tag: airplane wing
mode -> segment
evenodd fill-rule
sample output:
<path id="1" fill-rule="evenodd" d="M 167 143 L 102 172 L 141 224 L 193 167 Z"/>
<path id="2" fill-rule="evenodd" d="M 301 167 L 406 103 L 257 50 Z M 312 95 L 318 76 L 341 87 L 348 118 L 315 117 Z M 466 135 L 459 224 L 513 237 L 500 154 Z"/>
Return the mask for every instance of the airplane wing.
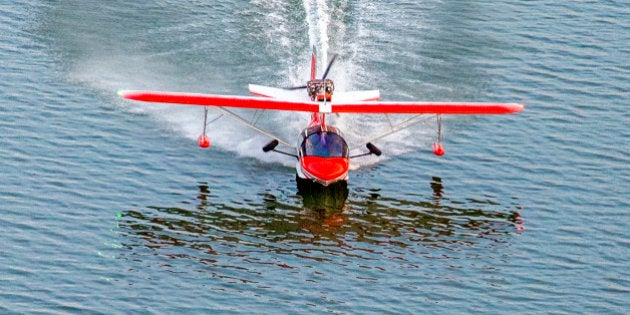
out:
<path id="1" fill-rule="evenodd" d="M 370 101 L 347 102 L 339 103 L 334 100 L 330 103 L 320 103 L 307 100 L 303 101 L 295 100 L 285 100 L 266 97 L 255 97 L 172 92 L 125 90 L 118 92 L 122 97 L 133 100 L 141 101 L 206 106 L 228 107 L 269 110 L 300 111 L 305 112 L 371 114 L 447 114 L 469 115 L 492 114 L 506 114 L 519 112 L 524 109 L 524 105 L 517 103 L 486 103 L 464 102 L 392 102 Z"/>
<path id="2" fill-rule="evenodd" d="M 464 102 L 361 102 L 338 104 L 332 103 L 332 113 L 354 113 L 377 114 L 450 114 L 469 115 L 492 114 L 506 114 L 519 112 L 524 109 L 524 105 L 517 103 L 486 103 Z"/>
<path id="3" fill-rule="evenodd" d="M 333 103 L 350 103 L 357 102 L 376 101 L 380 100 L 380 90 L 368 90 L 366 91 L 341 91 L 335 92 L 333 99 Z"/>
<path id="4" fill-rule="evenodd" d="M 305 91 L 301 89 L 286 89 L 266 86 L 251 84 L 249 84 L 249 91 L 251 95 L 256 96 L 277 99 L 295 101 L 306 102 L 310 102 L 310 99 Z"/>
<path id="5" fill-rule="evenodd" d="M 226 95 L 200 94 L 194 93 L 165 92 L 154 91 L 123 90 L 118 92 L 119 95 L 127 99 L 139 101 L 177 104 L 192 105 L 241 108 L 270 110 L 277 110 L 311 112 L 319 112 L 320 103 L 308 101 L 298 101 L 282 100 L 265 97 L 253 97 Z"/>

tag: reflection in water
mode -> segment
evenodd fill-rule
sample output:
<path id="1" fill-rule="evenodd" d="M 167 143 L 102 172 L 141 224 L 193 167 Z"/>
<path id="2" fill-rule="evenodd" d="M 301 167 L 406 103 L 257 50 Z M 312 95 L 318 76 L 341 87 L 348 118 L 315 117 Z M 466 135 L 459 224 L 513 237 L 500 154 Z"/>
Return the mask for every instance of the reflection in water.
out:
<path id="1" fill-rule="evenodd" d="M 430 185 L 433 191 L 433 195 L 438 202 L 443 196 L 443 187 L 441 178 L 437 177 L 432 177 L 432 181 L 431 181 Z"/>
<path id="2" fill-rule="evenodd" d="M 287 266 L 282 258 L 326 262 L 336 261 L 339 257 L 352 257 L 366 262 L 393 259 L 404 261 L 418 257 L 441 259 L 452 257 L 454 253 L 493 248 L 508 243 L 511 237 L 522 230 L 522 221 L 518 211 L 502 209 L 495 202 L 487 201 L 454 202 L 443 197 L 443 185 L 440 178 L 433 178 L 430 184 L 434 194 L 425 201 L 402 200 L 381 196 L 378 190 L 354 190 L 348 200 L 348 188 L 344 185 L 325 190 L 299 189 L 301 200 L 288 198 L 280 193 L 263 192 L 259 194 L 259 200 L 229 204 L 216 203 L 220 198 L 212 196 L 210 187 L 204 183 L 199 184 L 194 205 L 184 201 L 185 207 L 167 207 L 153 206 L 123 212 L 119 219 L 120 232 L 124 237 L 123 246 L 130 250 L 122 256 L 149 255 L 192 260 L 202 266 L 235 266 L 234 257 L 239 257 L 248 267 L 257 264 Z"/>
<path id="3" fill-rule="evenodd" d="M 298 184 L 298 193 L 302 198 L 303 206 L 302 217 L 310 216 L 314 219 L 312 224 L 303 227 L 315 234 L 320 234 L 326 229 L 339 227 L 345 223 L 348 218 L 343 212 L 346 208 L 346 204 L 349 192 L 346 181 L 341 181 L 326 187 L 302 180 L 296 176 L 296 180 Z"/>

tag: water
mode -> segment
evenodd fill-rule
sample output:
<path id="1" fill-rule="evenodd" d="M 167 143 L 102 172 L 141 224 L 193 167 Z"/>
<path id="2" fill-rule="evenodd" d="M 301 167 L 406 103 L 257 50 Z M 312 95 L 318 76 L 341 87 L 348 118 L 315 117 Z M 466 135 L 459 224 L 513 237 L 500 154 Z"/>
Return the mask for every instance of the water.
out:
<path id="1" fill-rule="evenodd" d="M 628 313 L 630 290 L 628 218 L 629 161 L 630 7 L 623 2 L 496 2 L 489 4 L 459 1 L 382 2 L 358 1 L 150 1 L 36 1 L 0 2 L 0 117 L 0 211 L 0 313 L 382 313 Z M 130 103 L 115 96 L 118 89 L 157 89 L 246 95 L 247 83 L 282 86 L 302 83 L 308 76 L 308 58 L 312 44 L 321 51 L 320 69 L 333 51 L 341 55 L 330 75 L 341 89 L 381 89 L 384 100 L 505 101 L 526 103 L 527 109 L 518 115 L 487 117 L 450 117 L 444 120 L 446 157 L 432 157 L 429 146 L 436 136 L 431 125 L 422 125 L 376 142 L 385 156 L 358 162 L 346 190 L 330 195 L 298 194 L 290 159 L 260 152 L 267 140 L 224 118 L 210 125 L 211 150 L 197 149 L 195 140 L 202 128 L 201 108 Z M 306 122 L 304 115 L 272 113 L 260 117 L 265 126 L 291 142 Z M 384 117 L 342 116 L 333 120 L 353 140 L 384 127 Z"/>

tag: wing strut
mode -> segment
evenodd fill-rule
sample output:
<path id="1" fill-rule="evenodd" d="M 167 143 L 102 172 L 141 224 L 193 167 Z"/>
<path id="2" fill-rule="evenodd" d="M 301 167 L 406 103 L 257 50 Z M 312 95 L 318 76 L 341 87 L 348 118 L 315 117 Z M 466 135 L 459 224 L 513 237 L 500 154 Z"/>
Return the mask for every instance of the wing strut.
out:
<path id="1" fill-rule="evenodd" d="M 370 138 L 369 140 L 362 142 L 351 148 L 351 150 L 356 150 L 373 141 L 378 140 L 385 137 L 405 129 L 419 123 L 425 123 L 434 117 L 434 115 L 427 117 L 423 114 L 419 114 L 411 117 L 401 122 L 394 125 L 388 130 L 382 133 Z M 425 119 L 418 119 L 422 117 Z"/>
<path id="2" fill-rule="evenodd" d="M 246 120 L 237 114 L 223 107 L 212 107 L 220 111 L 227 116 L 233 119 L 239 123 L 253 130 L 258 133 L 273 139 L 277 139 L 280 143 L 294 149 L 296 148 L 288 142 L 283 140 L 276 136 L 257 127 L 250 123 Z"/>
<path id="3" fill-rule="evenodd" d="M 432 150 L 433 148 L 433 153 L 438 156 L 442 156 L 446 153 L 441 142 L 442 121 L 442 115 L 438 114 L 436 118 L 437 118 L 437 125 L 438 137 L 437 142 L 433 143 Z"/>
<path id="4" fill-rule="evenodd" d="M 204 148 L 209 148 L 210 146 L 210 141 L 208 136 L 207 135 L 207 128 L 208 122 L 207 124 L 208 109 L 206 106 L 204 109 L 204 117 L 203 130 L 202 134 L 198 137 L 198 143 L 199 147 Z"/>

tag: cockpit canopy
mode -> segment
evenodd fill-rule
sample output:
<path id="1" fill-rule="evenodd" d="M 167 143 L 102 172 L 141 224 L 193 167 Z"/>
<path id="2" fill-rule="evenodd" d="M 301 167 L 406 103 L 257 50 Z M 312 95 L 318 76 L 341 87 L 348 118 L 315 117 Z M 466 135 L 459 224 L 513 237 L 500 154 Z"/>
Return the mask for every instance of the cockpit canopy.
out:
<path id="1" fill-rule="evenodd" d="M 340 131 L 336 128 L 327 126 L 323 128 L 320 126 L 316 126 L 305 129 L 302 135 L 302 141 L 300 147 L 300 156 L 338 157 L 349 158 L 349 149 L 345 140 L 342 136 Z"/>

